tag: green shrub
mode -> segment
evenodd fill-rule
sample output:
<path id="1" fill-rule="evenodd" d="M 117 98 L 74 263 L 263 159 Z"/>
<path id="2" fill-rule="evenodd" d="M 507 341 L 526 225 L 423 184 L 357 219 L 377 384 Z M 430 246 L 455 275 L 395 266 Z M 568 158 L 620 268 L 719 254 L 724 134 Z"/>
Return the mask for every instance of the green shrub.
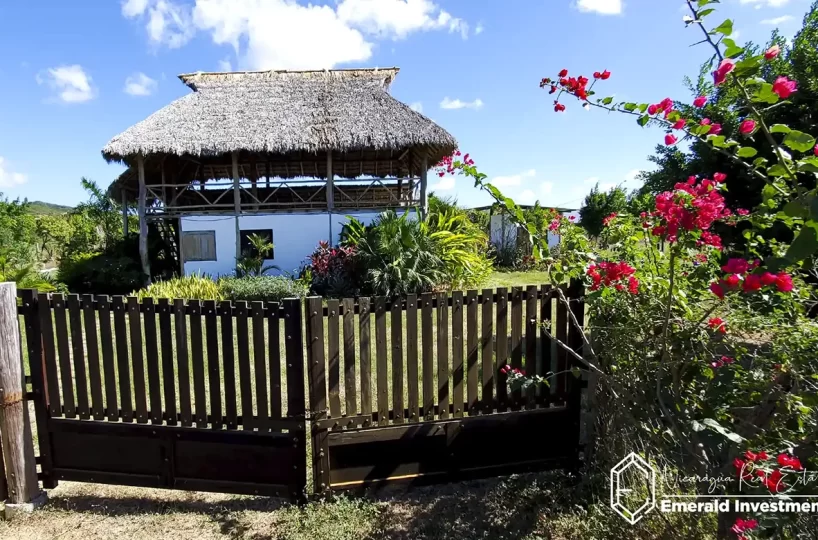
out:
<path id="1" fill-rule="evenodd" d="M 209 277 L 195 274 L 189 276 L 174 278 L 170 280 L 156 282 L 145 288 L 139 290 L 132 293 L 133 296 L 137 296 L 140 300 L 146 297 L 176 299 L 219 300 L 223 300 L 224 296 L 221 289 L 218 284 Z"/>
<path id="2" fill-rule="evenodd" d="M 300 282 L 281 276 L 248 276 L 239 278 L 235 277 L 227 277 L 220 279 L 218 284 L 225 299 L 251 301 L 260 300 L 272 302 L 279 302 L 286 298 L 304 298 L 308 292 Z"/>
<path id="3" fill-rule="evenodd" d="M 139 261 L 133 257 L 114 253 L 81 253 L 61 259 L 58 271 L 58 278 L 72 293 L 85 293 L 123 295 L 139 288 L 143 283 L 143 276 Z"/>

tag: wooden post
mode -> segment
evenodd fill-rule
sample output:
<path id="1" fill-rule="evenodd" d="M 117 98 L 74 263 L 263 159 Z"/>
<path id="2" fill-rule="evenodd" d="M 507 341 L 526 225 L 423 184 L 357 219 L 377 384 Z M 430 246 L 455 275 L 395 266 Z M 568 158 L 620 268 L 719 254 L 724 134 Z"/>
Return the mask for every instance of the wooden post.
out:
<path id="1" fill-rule="evenodd" d="M 236 261 L 238 262 L 241 256 L 241 237 L 239 219 L 241 211 L 241 199 L 239 181 L 240 183 L 238 160 L 238 152 L 234 151 L 232 154 L 232 168 L 233 180 L 234 202 L 235 227 L 236 241 Z"/>
<path id="2" fill-rule="evenodd" d="M 144 158 L 140 153 L 137 157 L 139 188 L 138 210 L 139 226 L 139 253 L 145 282 L 149 285 L 151 280 L 148 252 L 148 230 L 146 218 L 146 188 L 144 164 Z"/>
<path id="3" fill-rule="evenodd" d="M 125 191 L 123 188 L 122 193 L 122 208 L 123 230 L 123 238 L 127 239 L 128 233 L 128 213 L 127 196 Z"/>
<path id="4" fill-rule="evenodd" d="M 0 334 L 3 338 L 0 342 L 0 432 L 2 436 L 2 451 L 6 469 L 9 502 L 13 504 L 31 504 L 38 494 L 39 490 L 32 435 L 27 404 L 24 398 L 24 379 L 18 323 L 16 283 L 10 283 L 0 283 Z"/>
<path id="5" fill-rule="evenodd" d="M 428 158 L 424 155 L 421 161 L 420 182 L 421 186 L 420 199 L 420 204 L 421 216 L 425 218 L 428 212 L 428 194 L 427 190 L 428 170 Z"/>
<path id="6" fill-rule="evenodd" d="M 334 180 L 333 167 L 332 152 L 330 149 L 327 153 L 327 170 L 326 191 L 326 195 L 329 223 L 329 241 L 330 245 L 334 244 L 334 240 L 332 226 L 332 215 L 334 208 Z"/>

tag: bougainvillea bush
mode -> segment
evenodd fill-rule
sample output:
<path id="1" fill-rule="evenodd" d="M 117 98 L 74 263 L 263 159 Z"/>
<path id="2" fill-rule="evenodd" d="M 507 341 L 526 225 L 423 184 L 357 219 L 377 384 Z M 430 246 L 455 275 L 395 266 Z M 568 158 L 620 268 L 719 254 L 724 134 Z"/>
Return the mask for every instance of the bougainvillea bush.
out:
<path id="1" fill-rule="evenodd" d="M 686 24 L 701 35 L 713 54 L 712 92 L 736 92 L 739 96 L 736 112 L 743 116 L 734 131 L 712 122 L 686 120 L 680 110 L 706 105 L 708 95 L 697 96 L 689 106 L 667 97 L 638 104 L 597 96 L 597 85 L 614 83 L 616 75 L 604 69 L 584 76 L 565 69 L 540 81 L 559 115 L 570 106 L 600 108 L 635 118 L 639 126 L 663 129 L 662 141 L 671 147 L 697 138 L 765 184 L 763 203 L 754 209 L 728 209 L 724 199 L 726 174 L 716 170 L 700 177 L 680 178 L 672 190 L 657 195 L 654 205 L 638 215 L 608 214 L 597 240 L 591 244 L 579 228 L 566 219 L 556 219 L 552 228 L 563 236 L 559 254 L 549 253 L 546 240 L 513 201 L 502 194 L 474 164 L 454 159 L 441 164 L 440 172 L 465 174 L 507 209 L 512 218 L 529 232 L 535 252 L 557 283 L 579 278 L 585 282 L 588 319 L 584 351 L 571 352 L 580 376 L 595 379 L 595 440 L 588 477 L 600 501 L 607 498 L 609 468 L 631 451 L 639 452 L 658 465 L 685 478 L 724 479 L 714 482 L 688 482 L 673 488 L 690 493 L 777 495 L 818 494 L 818 474 L 810 482 L 804 471 L 818 469 L 818 325 L 805 314 L 814 297 L 810 274 L 818 248 L 818 199 L 815 186 L 818 169 L 818 149 L 813 135 L 766 121 L 771 109 L 788 106 L 786 100 L 798 90 L 798 82 L 782 76 L 767 82 L 758 75 L 781 52 L 777 47 L 753 56 L 731 40 L 732 20 L 711 28 L 706 23 L 718 1 L 688 0 Z M 711 523 L 713 530 L 699 530 L 692 534 L 733 538 L 797 538 L 818 526 L 810 515 L 786 513 L 747 515 L 724 514 Z M 791 243 L 749 244 L 740 252 L 730 251 L 715 228 L 741 226 L 756 234 L 772 226 L 789 228 Z M 632 531 L 666 522 L 662 532 L 642 532 L 644 538 L 677 536 L 676 520 L 655 514 Z M 754 146 L 768 146 L 773 159 L 760 158 Z M 515 374 L 512 381 L 527 380 L 526 374 Z"/>

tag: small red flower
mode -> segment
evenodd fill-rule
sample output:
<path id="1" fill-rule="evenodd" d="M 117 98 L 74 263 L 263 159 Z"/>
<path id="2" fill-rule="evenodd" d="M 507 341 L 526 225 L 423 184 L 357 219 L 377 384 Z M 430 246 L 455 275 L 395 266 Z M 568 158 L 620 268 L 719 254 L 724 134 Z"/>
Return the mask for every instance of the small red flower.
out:
<path id="1" fill-rule="evenodd" d="M 555 103 L 555 104 L 554 108 L 555 112 L 561 112 L 565 111 L 565 107 L 563 104 L 559 103 Z"/>
<path id="2" fill-rule="evenodd" d="M 721 133 L 722 131 L 722 126 L 721 124 L 715 123 L 716 124 L 712 124 L 711 129 L 709 133 L 713 135 L 717 135 Z"/>
<path id="3" fill-rule="evenodd" d="M 710 291 L 714 294 L 720 299 L 724 299 L 725 293 L 725 292 L 722 286 L 715 282 L 714 282 L 710 284 Z"/>
<path id="4" fill-rule="evenodd" d="M 605 70 L 601 73 L 601 77 L 599 77 L 603 80 L 606 80 L 610 78 L 611 74 L 611 72 L 607 70 Z"/>
<path id="5" fill-rule="evenodd" d="M 740 216 L 745 216 L 750 214 L 749 210 L 745 209 L 739 209 L 735 212 Z"/>
<path id="6" fill-rule="evenodd" d="M 556 92 L 557 90 L 557 86 L 553 85 L 551 85 L 550 89 L 549 94 L 552 94 Z"/>
<path id="7" fill-rule="evenodd" d="M 818 145 L 816 145 L 814 149 L 814 153 L 817 157 L 818 155 Z"/>
<path id="8" fill-rule="evenodd" d="M 781 271 L 776 277 L 776 282 L 775 282 L 777 289 L 781 292 L 791 292 L 793 289 L 793 282 L 791 276 Z"/>
<path id="9" fill-rule="evenodd" d="M 714 317 L 708 320 L 708 325 L 711 329 L 723 334 L 725 334 L 727 331 L 726 325 L 724 320 L 718 317 Z"/>
<path id="10" fill-rule="evenodd" d="M 726 173 L 716 172 L 713 176 L 714 181 L 717 183 L 721 183 L 725 181 L 727 177 Z"/>
<path id="11" fill-rule="evenodd" d="M 659 110 L 659 106 L 655 104 L 651 104 L 648 108 L 648 114 L 651 115 L 655 115 L 658 111 Z"/>
<path id="12" fill-rule="evenodd" d="M 750 267 L 750 263 L 747 260 L 738 258 L 731 258 L 726 265 L 722 266 L 722 271 L 729 274 L 743 274 L 749 271 Z"/>
<path id="13" fill-rule="evenodd" d="M 780 49 L 779 45 L 774 45 L 766 51 L 765 50 L 764 56 L 766 60 L 771 60 L 777 57 L 780 53 Z"/>
<path id="14" fill-rule="evenodd" d="M 784 76 L 777 78 L 774 84 L 772 89 L 774 93 L 778 94 L 781 99 L 786 99 L 793 93 L 797 91 L 797 85 L 796 81 L 791 80 Z"/>
<path id="15" fill-rule="evenodd" d="M 708 118 L 703 118 L 700 123 L 702 126 L 709 125 L 713 122 Z"/>
<path id="16" fill-rule="evenodd" d="M 767 286 L 775 284 L 777 279 L 777 276 L 769 272 L 764 272 L 760 278 L 763 285 Z"/>
<path id="17" fill-rule="evenodd" d="M 749 520 L 745 520 L 741 518 L 737 518 L 733 526 L 730 530 L 738 535 L 741 535 L 745 532 L 756 529 L 758 525 L 757 520 L 753 519 Z"/>
<path id="18" fill-rule="evenodd" d="M 559 77 L 563 78 L 567 76 L 568 74 L 568 70 L 566 69 L 562 69 L 558 74 Z"/>
<path id="19" fill-rule="evenodd" d="M 680 130 L 685 128 L 686 126 L 686 120 L 684 119 L 678 119 L 673 125 L 673 129 Z"/>
<path id="20" fill-rule="evenodd" d="M 743 285 L 743 292 L 748 293 L 754 292 L 760 290 L 762 286 L 762 282 L 761 277 L 757 274 L 751 274 L 746 276 Z"/>
<path id="21" fill-rule="evenodd" d="M 700 108 L 704 106 L 707 102 L 707 97 L 705 96 L 700 96 L 696 98 L 695 98 L 693 102 L 694 106 L 698 108 Z"/>
<path id="22" fill-rule="evenodd" d="M 599 71 L 593 73 L 594 80 L 595 79 L 601 79 L 602 75 L 601 72 L 597 72 Z"/>
<path id="23" fill-rule="evenodd" d="M 727 286 L 732 289 L 736 288 L 740 283 L 741 280 L 737 274 L 732 274 L 723 280 L 723 283 Z"/>
<path id="24" fill-rule="evenodd" d="M 735 66 L 735 60 L 728 58 L 721 61 L 719 66 L 713 74 L 714 78 L 715 85 L 717 86 L 721 84 L 726 80 L 727 75 L 734 70 Z"/>
<path id="25" fill-rule="evenodd" d="M 668 147 L 669 146 L 676 144 L 678 140 L 674 135 L 669 133 L 670 134 L 666 134 L 665 139 L 665 143 Z"/>
<path id="26" fill-rule="evenodd" d="M 745 119 L 740 125 L 739 130 L 741 134 L 746 135 L 752 134 L 756 128 L 756 122 L 751 119 Z"/>

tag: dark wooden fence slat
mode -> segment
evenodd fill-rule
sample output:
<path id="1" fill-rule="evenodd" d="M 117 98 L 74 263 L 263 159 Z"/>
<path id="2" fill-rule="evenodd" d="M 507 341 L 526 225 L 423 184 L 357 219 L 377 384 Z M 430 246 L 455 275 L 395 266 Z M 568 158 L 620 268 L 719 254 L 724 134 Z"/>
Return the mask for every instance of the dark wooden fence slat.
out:
<path id="1" fill-rule="evenodd" d="M 511 367 L 522 371 L 523 366 L 522 361 L 523 308 L 522 295 L 522 288 L 513 286 L 512 291 L 511 318 Z M 522 389 L 518 387 L 512 391 L 512 403 L 514 409 L 518 409 L 522 401 Z"/>
<path id="2" fill-rule="evenodd" d="M 418 296 L 413 294 L 406 297 L 406 346 L 407 354 L 406 362 L 407 366 L 406 370 L 407 380 L 408 402 L 408 420 L 416 422 L 419 421 L 419 384 L 418 361 L 418 321 L 417 316 Z"/>
<path id="3" fill-rule="evenodd" d="M 497 399 L 497 411 L 506 411 L 508 403 L 507 382 L 507 377 L 500 371 L 508 362 L 508 292 L 507 288 L 497 288 L 496 317 L 495 364 L 493 368 L 495 372 L 496 389 Z"/>
<path id="4" fill-rule="evenodd" d="M 434 408 L 436 401 L 435 391 L 434 360 L 433 309 L 434 294 L 430 293 L 424 293 L 421 297 L 421 325 L 422 341 L 421 345 L 422 349 L 422 370 L 423 404 L 424 418 L 427 420 L 434 420 Z"/>
<path id="5" fill-rule="evenodd" d="M 566 297 L 569 301 L 570 305 L 566 315 L 572 314 L 579 324 L 584 326 L 585 322 L 584 320 L 585 316 L 583 296 L 583 288 L 582 283 L 578 280 L 573 280 L 567 290 Z M 567 343 L 570 348 L 580 356 L 584 356 L 584 352 L 585 345 L 582 330 L 574 324 L 571 318 L 568 319 Z M 577 401 L 579 394 L 576 390 L 581 387 L 580 380 L 572 375 L 569 375 L 566 389 L 570 394 L 575 406 L 579 406 Z M 575 358 L 569 356 L 566 370 L 580 365 Z"/>
<path id="6" fill-rule="evenodd" d="M 181 425 L 185 427 L 189 427 L 193 425 L 192 416 L 190 378 L 190 364 L 188 346 L 185 299 L 174 299 L 173 306 L 175 335 L 176 339 L 176 350 L 178 373 L 180 416 Z"/>
<path id="7" fill-rule="evenodd" d="M 195 412 L 196 427 L 204 429 L 207 425 L 207 403 L 205 377 L 203 335 L 201 312 L 202 314 L 202 303 L 198 300 L 188 300 L 188 310 L 190 322 L 191 359 L 193 375 L 194 406 Z"/>
<path id="8" fill-rule="evenodd" d="M 270 391 L 270 417 L 274 419 L 278 419 L 282 418 L 282 396 L 281 373 L 280 342 L 279 317 L 279 303 L 272 303 L 268 305 L 270 313 L 267 319 L 268 329 L 268 344 Z"/>
<path id="9" fill-rule="evenodd" d="M 253 343 L 254 373 L 255 381 L 256 408 L 258 421 L 258 427 L 259 431 L 269 431 L 267 422 L 268 418 L 269 410 L 267 387 L 267 372 L 265 348 L 264 313 L 264 304 L 260 301 L 255 301 L 251 303 Z"/>
<path id="10" fill-rule="evenodd" d="M 527 287 L 526 291 L 525 324 L 525 359 L 524 370 L 527 376 L 531 376 L 537 374 L 537 343 L 538 339 L 537 334 L 538 315 L 537 296 L 537 287 L 532 285 Z M 525 398 L 526 408 L 531 408 L 535 405 L 536 393 L 536 386 L 532 385 L 527 388 Z"/>
<path id="11" fill-rule="evenodd" d="M 400 301 L 393 301 L 390 314 L 391 334 L 392 364 L 392 406 L 394 423 L 399 424 L 404 423 L 404 377 L 403 350 L 403 334 L 402 323 L 403 313 L 402 306 Z"/>
<path id="12" fill-rule="evenodd" d="M 161 424 L 163 419 L 162 410 L 161 380 L 160 376 L 158 342 L 156 324 L 156 308 L 153 298 L 143 298 L 143 316 L 146 359 L 147 365 L 150 409 L 150 418 L 152 424 Z"/>
<path id="13" fill-rule="evenodd" d="M 477 414 L 478 410 L 478 337 L 478 294 L 477 290 L 468 290 L 466 296 L 466 367 L 466 379 L 468 411 L 470 415 Z"/>
<path id="14" fill-rule="evenodd" d="M 177 425 L 177 411 L 175 385 L 175 374 L 172 331 L 171 326 L 171 307 L 170 300 L 166 298 L 159 298 L 157 307 L 159 322 L 161 346 L 161 374 L 163 386 L 164 412 L 163 416 L 169 425 Z"/>
<path id="15" fill-rule="evenodd" d="M 122 421 L 128 423 L 133 422 L 134 417 L 134 413 L 130 372 L 130 363 L 126 319 L 126 304 L 123 296 L 114 296 L 112 299 L 112 306 L 116 344 L 116 351 L 120 405 Z"/>
<path id="16" fill-rule="evenodd" d="M 354 299 L 350 298 L 346 298 L 342 300 L 343 315 L 344 353 L 344 377 L 345 399 L 345 411 L 347 416 L 353 416 L 357 414 L 357 398 L 355 340 L 354 307 Z"/>
<path id="17" fill-rule="evenodd" d="M 567 352 L 561 347 L 557 345 L 556 366 L 556 391 L 562 393 L 566 392 L 568 388 L 568 377 L 565 372 L 568 368 L 568 363 Z M 562 303 L 557 296 L 556 307 L 556 321 L 557 327 L 555 336 L 557 340 L 567 344 L 568 338 L 568 318 L 567 309 L 563 302 Z M 566 292 L 566 288 L 562 286 L 563 292 Z"/>
<path id="18" fill-rule="evenodd" d="M 241 411 L 243 419 L 243 430 L 254 430 L 255 424 L 253 417 L 253 400 L 249 348 L 248 317 L 247 301 L 237 301 L 236 306 L 236 333 L 238 345 L 238 354 L 241 400 Z M 225 377 L 225 396 L 230 392 L 227 377 Z M 232 388 L 232 394 L 235 398 L 235 383 Z M 229 343 L 232 348 L 232 335 Z M 225 375 L 227 363 L 225 360 Z"/>
<path id="19" fill-rule="evenodd" d="M 388 373 L 386 321 L 386 301 L 385 297 L 376 297 L 375 302 L 376 353 L 377 377 L 377 401 L 379 417 L 379 425 L 387 425 L 389 421 L 388 378 Z"/>
<path id="20" fill-rule="evenodd" d="M 444 293 L 439 293 L 437 298 L 438 300 L 437 315 L 437 352 L 438 374 L 437 385 L 438 383 L 438 414 L 441 419 L 449 419 L 449 413 L 450 393 L 449 386 L 449 328 L 447 295 Z"/>
<path id="21" fill-rule="evenodd" d="M 284 299 L 283 304 L 284 312 L 285 352 L 287 369 L 286 373 L 287 389 L 287 417 L 303 417 L 305 413 L 304 368 L 304 355 L 301 306 L 301 301 L 297 299 Z"/>
<path id="22" fill-rule="evenodd" d="M 552 285 L 542 284 L 541 289 L 540 314 L 540 326 L 541 356 L 537 365 L 537 375 L 544 376 L 555 369 L 552 363 L 554 357 L 553 350 L 553 344 L 551 340 L 547 335 L 553 331 L 552 312 Z M 548 385 L 540 385 L 537 389 L 537 398 L 540 403 L 546 405 L 550 400 L 551 389 L 555 384 L 555 379 L 551 378 Z"/>
<path id="23" fill-rule="evenodd" d="M 136 422 L 143 424 L 148 422 L 147 398 L 146 394 L 145 377 L 145 368 L 143 355 L 142 324 L 142 319 L 139 301 L 137 297 L 128 297 L 127 302 L 130 335 L 131 353 Z"/>
<path id="24" fill-rule="evenodd" d="M 330 412 L 330 416 L 338 419 L 341 415 L 340 388 L 340 302 L 336 299 L 327 299 L 327 306 L 328 313 L 327 322 L 327 342 L 328 364 L 328 382 L 329 386 L 328 391 Z"/>
<path id="25" fill-rule="evenodd" d="M 360 338 L 359 342 L 360 350 L 359 356 L 360 360 L 361 415 L 367 417 L 371 415 L 372 411 L 371 370 L 371 298 L 364 297 L 359 299 L 359 330 Z"/>
<path id="26" fill-rule="evenodd" d="M 454 291 L 452 294 L 452 377 L 454 416 L 458 418 L 463 416 L 464 396 L 464 392 L 463 339 L 463 295 L 462 291 Z"/>
<path id="27" fill-rule="evenodd" d="M 66 305 L 63 295 L 55 292 L 52 296 L 54 324 L 54 330 L 56 338 L 62 391 L 63 407 L 64 414 L 68 418 L 76 418 L 75 396 L 74 389 L 67 322 L 66 315 Z"/>
<path id="28" fill-rule="evenodd" d="M 70 294 L 67 298 L 67 304 L 71 334 L 72 354 L 76 380 L 77 400 L 77 413 L 81 419 L 90 419 L 90 414 L 88 390 L 88 385 L 84 347 L 80 300 L 79 295 L 75 294 Z"/>
<path id="29" fill-rule="evenodd" d="M 491 413 L 494 407 L 493 398 L 494 392 L 493 341 L 493 302 L 492 297 L 493 291 L 490 289 L 484 289 L 482 293 L 483 297 L 482 302 L 482 324 L 481 347 L 482 377 L 482 408 L 485 413 Z"/>
<path id="30" fill-rule="evenodd" d="M 94 420 L 104 420 L 104 410 L 102 392 L 102 385 L 97 331 L 96 312 L 94 305 L 94 299 L 91 294 L 82 295 L 82 304 L 87 353 L 89 380 L 92 402 L 92 415 Z M 46 375 L 50 376 L 51 369 L 48 364 L 48 342 L 51 326 L 50 309 L 48 315 L 48 327 L 44 326 L 41 318 L 44 351 L 46 358 Z M 41 295 L 39 305 L 41 312 L 44 307 L 48 310 L 47 298 L 43 303 L 43 295 Z M 51 392 L 51 380 L 48 378 L 49 396 Z M 52 399 L 49 407 L 53 407 L 54 403 Z M 59 412 L 55 414 L 52 409 L 52 415 L 59 416 Z M 59 408 L 59 400 L 55 403 Z"/>
<path id="31" fill-rule="evenodd" d="M 238 419 L 236 389 L 235 360 L 233 333 L 233 307 L 231 301 L 222 301 L 219 306 L 221 337 L 221 359 L 224 387 L 224 403 L 226 419 L 226 428 L 230 430 L 237 429 L 238 425 Z M 237 326 L 239 318 L 237 315 L 236 320 Z M 238 342 L 241 343 L 241 337 Z"/>
<path id="32" fill-rule="evenodd" d="M 221 376 L 219 350 L 218 329 L 218 322 L 216 304 L 215 300 L 204 300 L 202 311 L 205 323 L 207 355 L 207 373 L 210 407 L 211 428 L 215 430 L 222 430 Z"/>
<path id="33" fill-rule="evenodd" d="M 309 377 L 310 405 L 313 418 L 320 420 L 327 418 L 326 375 L 324 345 L 323 316 L 322 301 L 321 297 L 310 297 L 305 300 L 306 336 L 306 347 L 309 370 Z M 316 494 L 322 493 L 329 487 L 330 481 L 328 433 L 326 429 L 312 429 L 312 442 L 314 490 Z"/>
<path id="34" fill-rule="evenodd" d="M 116 368 L 115 368 L 110 306 L 108 295 L 101 295 L 97 297 L 97 310 L 99 314 L 99 324 L 103 365 L 103 370 L 105 389 L 105 396 L 106 414 L 109 421 L 113 421 L 117 420 L 119 416 L 119 412 L 116 383 Z"/>

